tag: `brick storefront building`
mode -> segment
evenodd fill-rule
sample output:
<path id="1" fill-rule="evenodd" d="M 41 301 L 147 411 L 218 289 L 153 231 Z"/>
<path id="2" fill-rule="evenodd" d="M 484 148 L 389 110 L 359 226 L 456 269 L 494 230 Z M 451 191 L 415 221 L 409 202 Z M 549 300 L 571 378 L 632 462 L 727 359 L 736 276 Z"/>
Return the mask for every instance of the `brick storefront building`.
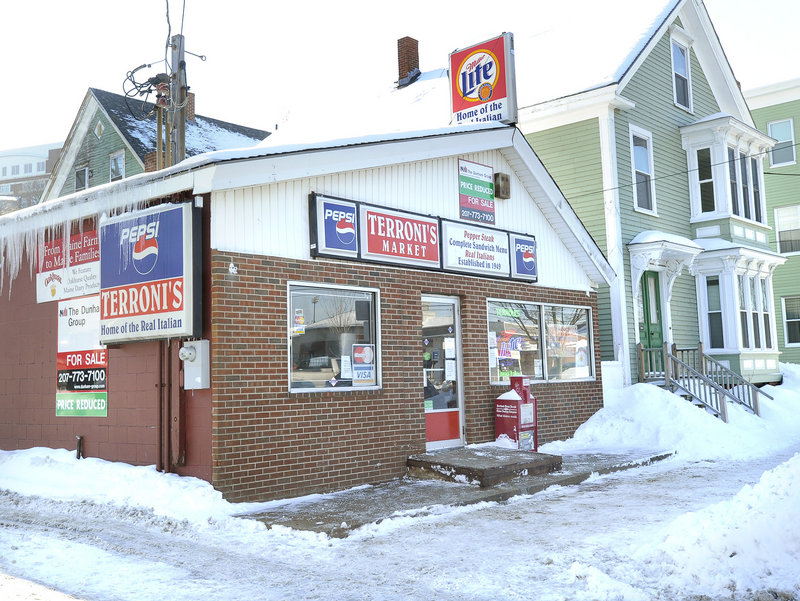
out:
<path id="1" fill-rule="evenodd" d="M 508 389 L 508 376 L 526 372 L 539 402 L 539 442 L 565 438 L 602 406 L 596 289 L 615 277 L 603 256 L 526 142 L 513 126 L 470 126 L 354 142 L 250 149 L 209 154 L 155 174 L 143 174 L 117 183 L 102 194 L 88 190 L 23 213 L 21 223 L 0 222 L 6 268 L 0 334 L 4 341 L 0 403 L 0 448 L 73 447 L 80 435 L 85 455 L 136 463 L 207 479 L 231 501 L 260 500 L 333 490 L 400 477 L 408 455 L 435 448 L 486 442 L 494 439 L 494 399 Z M 36 237 L 64 236 L 49 224 L 70 222 L 73 233 L 99 231 L 101 273 L 113 258 L 104 238 L 117 222 L 132 243 L 134 262 L 140 238 L 165 236 L 162 213 L 145 208 L 186 206 L 196 224 L 194 249 L 184 245 L 197 294 L 181 298 L 199 313 L 198 325 L 180 334 L 159 332 L 125 340 L 106 337 L 107 377 L 105 415 L 70 415 L 56 408 L 56 374 L 63 374 L 62 323 L 79 302 L 97 302 L 101 329 L 112 323 L 105 282 L 76 300 L 54 293 L 52 301 L 35 288 L 43 283 L 40 264 L 30 277 L 19 250 L 30 252 Z M 493 181 L 499 173 L 507 188 L 472 214 L 459 191 Z M 198 373 L 182 346 L 208 356 L 208 380 Z M 157 261 L 165 260 L 168 240 L 158 239 Z M 139 223 L 141 237 L 131 238 L 126 223 Z"/>

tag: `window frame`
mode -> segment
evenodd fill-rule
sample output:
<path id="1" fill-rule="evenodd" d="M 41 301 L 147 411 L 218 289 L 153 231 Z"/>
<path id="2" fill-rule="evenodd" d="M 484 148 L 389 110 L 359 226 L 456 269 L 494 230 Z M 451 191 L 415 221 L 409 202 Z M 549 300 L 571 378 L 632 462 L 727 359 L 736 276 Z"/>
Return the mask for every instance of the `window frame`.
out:
<path id="1" fill-rule="evenodd" d="M 719 214 L 719 208 L 717 204 L 717 188 L 714 176 L 714 158 L 713 147 L 709 146 L 698 147 L 694 150 L 696 171 L 697 175 L 697 189 L 698 197 L 697 199 L 699 215 L 705 216 Z M 703 184 L 711 184 L 713 207 L 711 211 L 705 211 L 703 207 Z M 703 151 L 708 151 L 708 160 L 709 178 L 705 179 L 701 179 L 700 153 Z"/>
<path id="2" fill-rule="evenodd" d="M 791 256 L 800 254 L 800 204 L 796 204 L 792 205 L 787 205 L 774 208 L 773 213 L 775 234 L 776 236 L 776 251 L 780 254 L 786 256 Z M 797 250 L 787 251 L 785 252 L 781 250 L 781 232 L 783 231 L 780 226 L 782 221 L 779 216 L 779 212 L 783 210 L 792 209 L 794 209 L 798 225 Z M 794 230 L 785 230 L 788 231 L 796 231 Z"/>
<path id="3" fill-rule="evenodd" d="M 676 36 L 677 29 L 670 38 L 670 55 L 672 79 L 673 97 L 674 106 L 693 114 L 693 100 L 691 74 L 691 43 L 689 39 L 681 39 L 686 36 Z M 687 105 L 680 104 L 678 97 L 678 87 L 676 83 L 679 76 L 686 81 Z M 679 73 L 676 69 L 675 58 L 675 47 L 681 50 L 685 59 L 686 67 L 686 74 Z"/>
<path id="4" fill-rule="evenodd" d="M 541 361 L 542 377 L 538 378 L 534 375 L 529 376 L 532 382 L 538 384 L 579 382 L 596 381 L 593 321 L 593 312 L 590 306 L 574 304 L 549 303 L 526 301 L 515 299 L 486 297 L 487 354 L 487 363 L 490 386 L 509 386 L 509 382 L 492 380 L 491 372 L 492 368 L 489 350 L 493 347 L 489 346 L 488 337 L 492 333 L 489 326 L 490 313 L 489 308 L 490 302 L 521 305 L 536 307 L 539 318 L 538 327 L 539 331 L 540 351 L 539 361 Z M 548 368 L 548 343 L 545 310 L 550 307 L 576 309 L 585 312 L 587 323 L 587 355 L 586 360 L 590 375 L 585 377 L 569 378 L 563 378 L 551 377 Z"/>
<path id="5" fill-rule="evenodd" d="M 125 153 L 124 149 L 110 153 L 109 158 L 109 181 L 112 182 L 121 180 L 125 178 Z M 120 165 L 121 167 L 121 174 L 114 178 L 114 160 L 118 158 L 121 159 Z"/>
<path id="6" fill-rule="evenodd" d="M 722 350 L 726 348 L 725 337 L 725 314 L 723 310 L 724 307 L 722 299 L 722 278 L 718 275 L 704 275 L 705 293 L 705 301 L 707 317 L 706 321 L 708 348 L 716 350 Z M 719 334 L 722 340 L 722 346 L 714 346 L 712 343 L 713 339 L 711 317 L 712 313 L 719 316 Z M 716 291 L 717 295 L 716 302 L 720 307 L 717 309 L 711 309 L 711 299 L 709 295 L 709 280 L 716 280 Z"/>
<path id="7" fill-rule="evenodd" d="M 331 284 L 319 282 L 288 280 L 286 286 L 286 298 L 287 304 L 286 325 L 287 347 L 286 363 L 287 387 L 290 394 L 301 393 L 327 393 L 382 390 L 382 357 L 381 324 L 380 316 L 381 312 L 380 292 L 378 288 Z M 292 294 L 293 288 L 318 289 L 325 289 L 335 291 L 365 292 L 372 295 L 373 306 L 371 315 L 374 320 L 374 331 L 375 341 L 364 344 L 374 344 L 375 350 L 375 359 L 376 385 L 370 386 L 359 386 L 305 387 L 292 387 L 292 357 L 293 353 L 292 340 L 292 326 L 294 322 L 294 316 L 292 312 Z"/>
<path id="8" fill-rule="evenodd" d="M 634 211 L 652 215 L 657 215 L 655 175 L 653 140 L 653 134 L 648 131 L 629 123 L 629 136 L 630 154 L 633 194 L 633 207 Z M 639 188 L 637 180 L 637 173 L 641 172 L 637 169 L 634 138 L 638 138 L 646 141 L 650 173 L 646 174 L 648 178 L 648 184 L 650 196 L 651 208 L 641 207 L 639 196 Z"/>
<path id="9" fill-rule="evenodd" d="M 88 180 L 89 178 L 89 170 L 88 165 L 84 165 L 84 166 L 76 168 L 74 172 L 74 192 L 85 190 L 89 188 Z M 83 171 L 85 185 L 79 189 L 78 185 L 78 173 Z"/>
<path id="10" fill-rule="evenodd" d="M 770 161 L 770 167 L 781 167 L 795 165 L 797 162 L 795 143 L 795 138 L 793 118 L 787 118 L 769 122 L 767 124 L 767 134 L 778 141 L 778 143 L 789 142 L 789 147 L 792 151 L 792 160 L 778 163 L 774 162 L 774 147 L 769 151 Z M 790 138 L 787 140 L 779 140 L 772 132 L 772 126 L 783 123 L 788 123 L 789 125 Z"/>
<path id="11" fill-rule="evenodd" d="M 788 348 L 800 348 L 800 336 L 797 342 L 790 342 L 789 339 L 788 325 L 790 320 L 787 319 L 786 306 L 786 299 L 797 299 L 800 303 L 800 295 L 781 297 L 782 316 L 784 337 L 784 346 Z M 800 318 L 791 320 L 792 323 L 800 322 Z"/>

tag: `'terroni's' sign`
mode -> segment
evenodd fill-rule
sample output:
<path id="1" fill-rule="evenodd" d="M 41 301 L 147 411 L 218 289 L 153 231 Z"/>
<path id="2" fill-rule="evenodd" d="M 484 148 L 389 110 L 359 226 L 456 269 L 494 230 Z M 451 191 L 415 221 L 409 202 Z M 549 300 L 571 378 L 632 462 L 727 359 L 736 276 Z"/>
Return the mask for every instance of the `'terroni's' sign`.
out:
<path id="1" fill-rule="evenodd" d="M 449 63 L 451 99 L 453 120 L 456 124 L 493 121 L 500 121 L 506 123 L 515 123 L 517 119 L 516 91 L 513 40 L 513 34 L 505 33 L 500 36 L 462 50 L 458 50 L 450 54 Z"/>
<path id="2" fill-rule="evenodd" d="M 439 219 L 362 205 L 360 211 L 362 258 L 393 263 L 439 268 L 440 264 L 439 251 Z"/>
<path id="3" fill-rule="evenodd" d="M 100 342 L 105 343 L 177 337 L 197 335 L 200 316 L 199 295 L 199 264 L 195 264 L 195 244 L 199 243 L 191 204 L 167 204 L 101 221 L 100 238 Z"/>
<path id="4" fill-rule="evenodd" d="M 475 226 L 440 218 L 381 207 L 360 202 L 311 193 L 309 197 L 310 252 L 312 257 L 325 257 L 382 263 L 425 269 L 449 271 L 498 278 L 510 278 L 535 282 L 538 278 L 535 237 L 492 228 Z"/>

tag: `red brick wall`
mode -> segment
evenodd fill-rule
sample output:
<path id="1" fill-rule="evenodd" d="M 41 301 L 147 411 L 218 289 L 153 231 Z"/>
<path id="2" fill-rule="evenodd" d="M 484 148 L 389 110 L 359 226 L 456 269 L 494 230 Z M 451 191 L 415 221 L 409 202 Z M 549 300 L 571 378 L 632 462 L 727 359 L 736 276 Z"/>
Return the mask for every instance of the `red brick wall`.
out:
<path id="1" fill-rule="evenodd" d="M 407 455 L 425 450 L 425 429 L 418 349 L 421 335 L 421 294 L 460 296 L 462 323 L 466 434 L 468 444 L 494 440 L 494 399 L 507 389 L 489 385 L 486 307 L 486 296 L 592 307 L 596 382 L 533 385 L 539 404 L 539 443 L 570 437 L 575 429 L 602 406 L 595 294 L 535 287 L 520 283 L 414 270 L 397 269 L 354 262 L 288 260 L 211 251 L 213 485 L 232 501 L 260 500 L 333 490 L 403 476 Z M 381 343 L 383 384 L 382 390 L 302 393 L 287 393 L 287 280 L 379 288 L 381 296 Z M 235 275 L 228 272 L 231 261 L 239 269 Z"/>
<path id="2" fill-rule="evenodd" d="M 31 277 L 24 258 L 23 269 L 12 285 L 9 299 L 7 279 L 0 302 L 0 447 L 7 450 L 39 446 L 76 449 L 76 435 L 84 436 L 84 455 L 137 464 L 156 464 L 158 457 L 158 389 L 156 385 L 158 374 L 158 346 L 154 343 L 143 343 L 110 349 L 108 361 L 108 418 L 59 417 L 55 416 L 57 332 L 57 301 L 40 304 L 36 303 L 35 276 Z"/>

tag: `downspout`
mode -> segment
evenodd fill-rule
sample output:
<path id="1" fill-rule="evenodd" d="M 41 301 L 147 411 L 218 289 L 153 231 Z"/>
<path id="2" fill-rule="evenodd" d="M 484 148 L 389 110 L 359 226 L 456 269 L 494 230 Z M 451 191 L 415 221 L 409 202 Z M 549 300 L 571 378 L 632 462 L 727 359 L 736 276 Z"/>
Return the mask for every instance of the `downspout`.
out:
<path id="1" fill-rule="evenodd" d="M 163 382 L 164 364 L 161 343 L 159 342 L 157 347 L 158 351 L 158 379 L 156 386 L 158 401 L 157 434 L 157 459 L 156 470 L 163 471 L 163 417 L 164 404 L 163 393 L 164 386 Z"/>

